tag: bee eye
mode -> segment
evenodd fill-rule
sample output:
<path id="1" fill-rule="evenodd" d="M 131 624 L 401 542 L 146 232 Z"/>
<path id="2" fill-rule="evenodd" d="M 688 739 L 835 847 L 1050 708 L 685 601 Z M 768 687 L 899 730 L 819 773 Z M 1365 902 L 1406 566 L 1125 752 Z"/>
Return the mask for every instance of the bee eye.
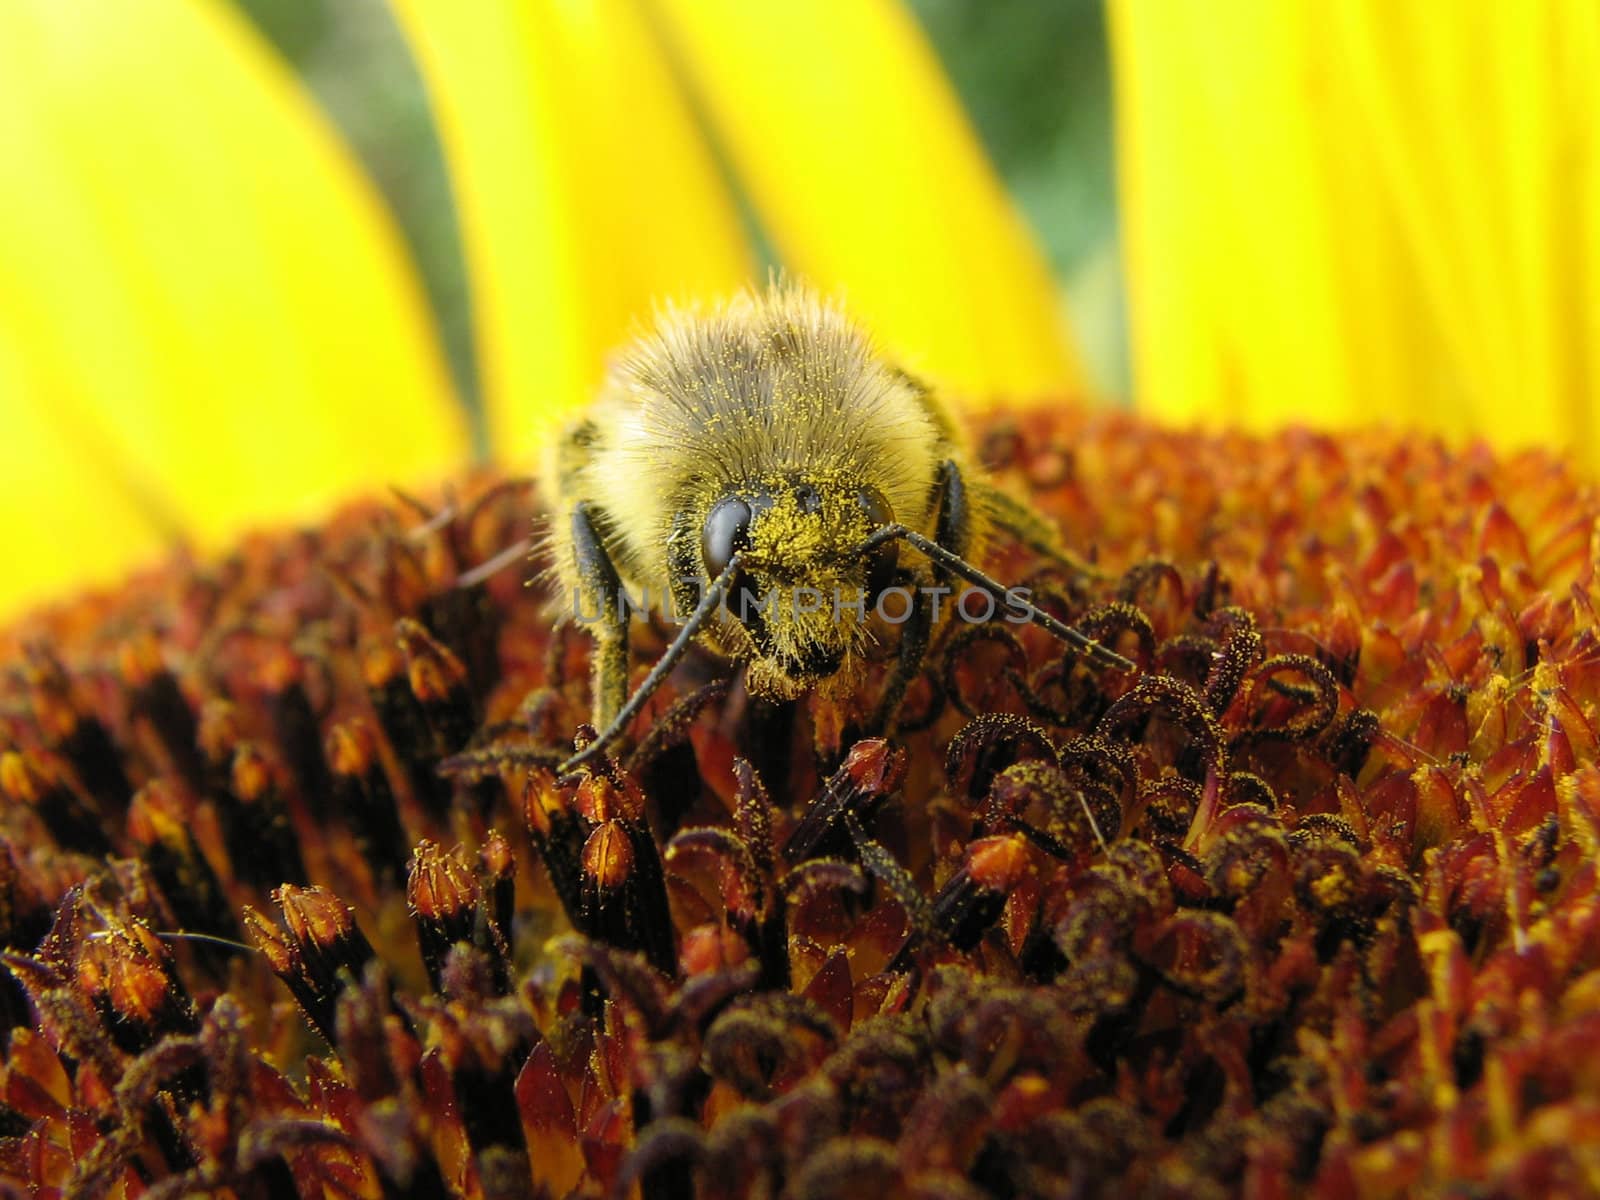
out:
<path id="1" fill-rule="evenodd" d="M 716 579 L 726 568 L 735 552 L 749 546 L 749 529 L 752 513 L 748 504 L 737 496 L 728 496 L 717 503 L 708 516 L 703 527 L 701 545 L 703 560 L 710 579 Z"/>
<path id="2" fill-rule="evenodd" d="M 880 491 L 870 486 L 860 488 L 856 498 L 873 529 L 891 524 L 895 521 L 893 509 Z"/>

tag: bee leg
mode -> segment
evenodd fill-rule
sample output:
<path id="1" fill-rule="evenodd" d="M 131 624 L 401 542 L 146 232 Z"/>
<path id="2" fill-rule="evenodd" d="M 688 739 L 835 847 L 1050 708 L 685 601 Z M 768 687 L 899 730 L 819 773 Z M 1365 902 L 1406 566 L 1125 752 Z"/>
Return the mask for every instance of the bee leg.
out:
<path id="1" fill-rule="evenodd" d="M 557 769 L 563 774 L 594 758 L 622 732 L 688 651 L 694 638 L 721 606 L 732 582 L 741 568 L 742 553 L 735 553 L 721 573 L 712 581 L 695 609 L 672 642 L 631 697 L 621 704 L 613 717 L 601 726 L 597 720 L 598 736 Z M 625 626 L 620 673 L 626 674 Z M 601 668 L 597 663 L 597 694 L 600 689 L 599 675 Z"/>
<path id="2" fill-rule="evenodd" d="M 973 535 L 972 511 L 968 499 L 968 486 L 956 463 L 946 460 L 939 469 L 935 489 L 936 502 L 935 539 L 939 546 L 958 557 L 967 558 L 970 552 Z M 948 582 L 949 574 L 935 563 L 935 577 L 941 583 Z"/>
<path id="3" fill-rule="evenodd" d="M 895 580 L 895 586 L 910 586 L 915 599 L 907 619 L 901 626 L 896 663 L 888 678 L 872 719 L 872 728 L 890 735 L 900 706 L 911 683 L 920 672 L 930 646 L 933 625 L 932 610 L 924 585 L 928 582 L 927 575 L 901 570 Z"/>
<path id="4" fill-rule="evenodd" d="M 888 680 L 875 715 L 875 727 L 889 731 L 910 684 L 920 672 L 932 639 L 934 607 L 926 588 L 919 586 L 912 591 L 916 598 L 910 616 L 901 629 L 897 663 Z M 936 542 L 950 553 L 965 558 L 972 540 L 972 516 L 968 504 L 966 482 L 955 462 L 947 461 L 940 467 L 935 487 L 936 514 L 934 526 Z M 932 581 L 942 587 L 949 587 L 952 575 L 941 566 L 932 565 Z M 927 578 L 919 574 L 910 580 L 916 584 L 926 584 Z"/>
<path id="5" fill-rule="evenodd" d="M 590 627 L 596 642 L 592 662 L 592 706 L 594 726 L 602 731 L 610 727 L 625 702 L 628 673 L 628 617 L 622 603 L 622 582 L 595 525 L 589 503 L 577 503 L 572 514 L 572 543 L 579 590 L 578 610 Z"/>

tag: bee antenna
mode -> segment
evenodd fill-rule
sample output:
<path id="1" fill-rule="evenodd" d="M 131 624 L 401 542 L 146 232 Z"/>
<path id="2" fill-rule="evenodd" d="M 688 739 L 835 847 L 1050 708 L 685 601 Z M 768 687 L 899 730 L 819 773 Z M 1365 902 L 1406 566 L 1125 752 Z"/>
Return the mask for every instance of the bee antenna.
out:
<path id="1" fill-rule="evenodd" d="M 904 540 L 936 564 L 949 570 L 990 595 L 1005 608 L 1023 615 L 1065 643 L 1081 651 L 1091 661 L 1125 671 L 1136 670 L 1133 662 L 1077 629 L 1067 625 L 1000 583 L 960 556 L 927 537 L 903 525 L 893 524 L 878 528 L 858 549 L 858 553 L 864 554 L 889 541 Z"/>
<path id="2" fill-rule="evenodd" d="M 712 582 L 672 643 L 653 667 L 645 679 L 608 725 L 595 739 L 557 768 L 557 774 L 565 774 L 595 757 L 624 730 L 688 650 L 695 636 L 721 603 L 742 560 L 742 552 L 735 552 L 723 570 Z"/>

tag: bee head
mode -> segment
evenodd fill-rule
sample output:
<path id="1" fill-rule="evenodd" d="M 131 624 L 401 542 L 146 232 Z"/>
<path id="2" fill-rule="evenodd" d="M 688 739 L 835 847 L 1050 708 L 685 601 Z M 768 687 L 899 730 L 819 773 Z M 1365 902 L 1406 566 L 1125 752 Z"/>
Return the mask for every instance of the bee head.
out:
<path id="1" fill-rule="evenodd" d="M 745 639 L 755 663 L 751 679 L 771 693 L 797 694 L 815 681 L 845 674 L 867 638 L 865 619 L 895 576 L 897 546 L 891 541 L 862 556 L 858 547 L 875 530 L 895 519 L 881 491 L 865 484 L 802 477 L 731 489 L 713 503 L 702 525 L 701 554 L 708 579 L 716 579 L 738 551 L 741 565 L 729 588 L 725 607 Z"/>

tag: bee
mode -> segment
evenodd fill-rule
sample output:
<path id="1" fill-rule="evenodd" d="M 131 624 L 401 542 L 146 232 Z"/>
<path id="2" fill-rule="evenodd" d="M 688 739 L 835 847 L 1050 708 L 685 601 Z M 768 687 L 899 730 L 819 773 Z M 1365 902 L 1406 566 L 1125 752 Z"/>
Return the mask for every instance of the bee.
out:
<path id="1" fill-rule="evenodd" d="M 986 542 L 1000 531 L 1058 559 L 1064 555 L 1049 522 L 980 477 L 947 407 L 932 390 L 883 357 L 839 306 L 792 282 L 742 294 L 710 313 L 671 312 L 615 361 L 593 407 L 553 443 L 545 467 L 554 575 L 593 633 L 593 722 L 600 736 L 562 766 L 574 769 L 616 738 L 697 638 L 747 667 L 746 686 L 756 696 L 790 700 L 812 690 L 833 699 L 859 685 L 877 618 L 888 617 L 888 591 L 899 586 L 900 640 L 876 717 L 886 725 L 926 655 L 933 621 L 926 598 L 953 575 L 993 597 L 1011 620 L 1038 623 L 1098 664 L 1131 670 L 1129 661 L 1041 610 L 978 569 Z M 628 597 L 669 594 L 675 612 L 686 615 L 675 640 L 629 698 Z M 902 546 L 915 550 L 921 561 L 901 564 Z"/>

